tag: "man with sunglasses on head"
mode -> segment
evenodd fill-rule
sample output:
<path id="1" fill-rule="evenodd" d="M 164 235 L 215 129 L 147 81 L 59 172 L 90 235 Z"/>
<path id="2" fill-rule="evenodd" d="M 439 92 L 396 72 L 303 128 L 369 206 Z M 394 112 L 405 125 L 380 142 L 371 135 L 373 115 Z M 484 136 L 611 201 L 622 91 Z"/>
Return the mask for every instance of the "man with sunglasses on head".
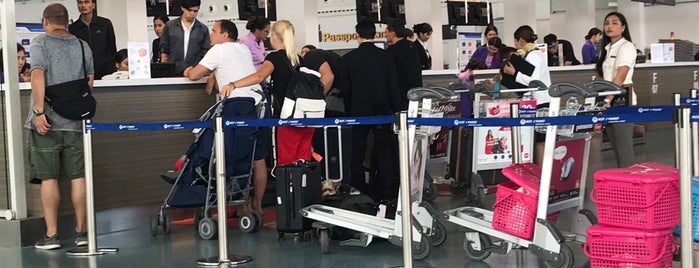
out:
<path id="1" fill-rule="evenodd" d="M 182 14 L 180 19 L 175 19 L 168 22 L 163 29 L 160 43 L 161 49 L 161 61 L 166 62 L 175 63 L 175 70 L 176 74 L 181 75 L 186 68 L 196 66 L 206 53 L 210 46 L 210 40 L 208 27 L 195 18 L 200 10 L 201 0 L 182 0 L 181 5 Z"/>

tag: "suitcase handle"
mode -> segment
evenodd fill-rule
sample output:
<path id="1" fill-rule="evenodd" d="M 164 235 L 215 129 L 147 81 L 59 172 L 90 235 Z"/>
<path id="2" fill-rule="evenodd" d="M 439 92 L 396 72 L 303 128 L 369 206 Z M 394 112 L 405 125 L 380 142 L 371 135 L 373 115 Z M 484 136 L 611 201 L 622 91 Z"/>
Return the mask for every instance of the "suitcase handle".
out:
<path id="1" fill-rule="evenodd" d="M 330 127 L 337 127 L 338 147 L 338 152 L 339 174 L 339 179 L 333 181 L 343 181 L 343 156 L 342 141 L 341 126 L 337 125 L 338 126 L 326 126 L 328 125 L 324 126 L 323 125 L 324 147 L 325 156 L 323 157 L 325 161 L 325 178 L 330 179 L 330 173 L 328 153 L 328 138 L 327 129 Z"/>

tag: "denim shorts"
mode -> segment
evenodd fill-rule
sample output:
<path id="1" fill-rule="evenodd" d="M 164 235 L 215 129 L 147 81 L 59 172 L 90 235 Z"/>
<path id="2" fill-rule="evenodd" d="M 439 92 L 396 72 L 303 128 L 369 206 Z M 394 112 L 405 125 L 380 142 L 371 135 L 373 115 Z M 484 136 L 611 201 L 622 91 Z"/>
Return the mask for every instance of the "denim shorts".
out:
<path id="1" fill-rule="evenodd" d="M 32 130 L 30 134 L 30 154 L 31 174 L 32 182 L 36 182 L 36 179 L 40 180 L 49 179 L 59 179 L 62 174 L 64 178 L 72 179 L 84 178 L 83 134 L 81 132 L 61 131 L 48 131 L 46 135 L 39 135 L 36 131 Z"/>

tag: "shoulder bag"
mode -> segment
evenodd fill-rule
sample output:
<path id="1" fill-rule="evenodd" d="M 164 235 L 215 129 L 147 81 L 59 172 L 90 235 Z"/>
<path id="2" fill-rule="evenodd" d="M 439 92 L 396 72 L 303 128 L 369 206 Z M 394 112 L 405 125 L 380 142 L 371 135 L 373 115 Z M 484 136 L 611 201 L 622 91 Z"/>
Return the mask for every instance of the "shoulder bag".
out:
<path id="1" fill-rule="evenodd" d="M 52 109 L 60 115 L 68 119 L 79 120 L 89 119 L 94 116 L 96 108 L 96 100 L 92 95 L 87 74 L 84 46 L 82 42 L 78 39 L 81 47 L 84 78 L 53 85 L 46 87 L 45 94 L 45 101 Z"/>

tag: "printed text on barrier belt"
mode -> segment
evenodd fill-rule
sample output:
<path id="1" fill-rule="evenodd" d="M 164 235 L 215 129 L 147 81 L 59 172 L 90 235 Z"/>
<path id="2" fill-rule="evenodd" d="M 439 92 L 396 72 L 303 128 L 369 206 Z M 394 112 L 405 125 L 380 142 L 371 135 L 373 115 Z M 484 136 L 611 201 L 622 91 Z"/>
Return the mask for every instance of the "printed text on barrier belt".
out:
<path id="1" fill-rule="evenodd" d="M 408 123 L 416 125 L 456 127 L 472 127 L 495 126 L 537 126 L 560 125 L 608 124 L 615 123 L 659 122 L 657 121 L 672 121 L 672 111 L 658 113 L 646 113 L 642 114 L 634 113 L 623 114 L 566 116 L 554 117 L 536 117 L 514 118 L 410 118 Z"/>
<path id="2" fill-rule="evenodd" d="M 335 125 L 368 125 L 391 124 L 396 120 L 393 116 L 376 116 L 374 117 L 356 117 L 334 118 L 318 118 L 296 119 L 272 119 L 224 120 L 224 127 L 246 127 L 269 126 L 312 126 Z M 115 131 L 145 131 L 149 130 L 153 131 L 162 130 L 176 130 L 202 128 L 211 128 L 211 121 L 186 121 L 184 122 L 146 123 L 89 123 L 85 126 L 90 130 Z"/>

